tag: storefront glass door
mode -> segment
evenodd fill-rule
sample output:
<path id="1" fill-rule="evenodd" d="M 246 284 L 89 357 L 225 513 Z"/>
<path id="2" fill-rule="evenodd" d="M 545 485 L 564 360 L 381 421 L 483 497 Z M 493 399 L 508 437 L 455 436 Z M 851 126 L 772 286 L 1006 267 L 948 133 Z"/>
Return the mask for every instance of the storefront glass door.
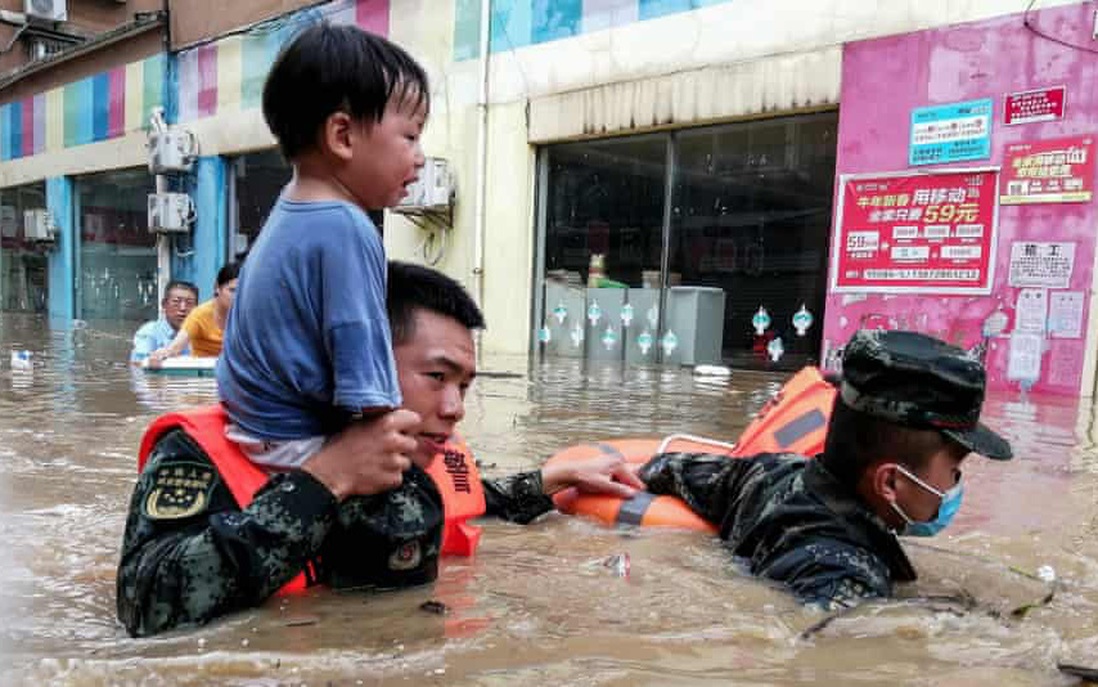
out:
<path id="1" fill-rule="evenodd" d="M 653 341 L 657 335 L 659 283 L 667 165 L 667 136 L 658 135 L 555 146 L 548 151 L 549 179 L 545 202 L 545 251 L 542 319 L 538 327 L 538 336 L 548 354 L 573 357 L 656 359 Z"/>
<path id="2" fill-rule="evenodd" d="M 83 319 L 116 319 L 140 321 L 154 319 L 158 316 L 156 235 L 148 231 L 147 210 L 147 196 L 154 191 L 154 178 L 144 169 L 129 169 L 90 175 L 76 180 L 76 213 L 79 236 L 77 316 Z"/>
<path id="3" fill-rule="evenodd" d="M 724 301 L 720 328 L 703 319 L 683 324 L 704 328 L 707 338 L 696 342 L 701 357 L 720 356 L 725 363 L 738 368 L 796 369 L 817 359 L 826 285 L 828 236 L 831 220 L 837 118 L 833 112 L 686 130 L 676 133 L 676 164 L 670 239 L 670 270 L 674 284 L 696 288 L 712 306 L 705 317 L 720 316 L 718 299 Z M 683 298 L 672 289 L 669 313 Z"/>
<path id="4" fill-rule="evenodd" d="M 534 308 L 535 347 L 545 355 L 686 365 L 717 364 L 759 369 L 792 369 L 815 361 L 819 351 L 834 177 L 837 113 L 827 112 L 691 129 L 674 132 L 549 146 L 543 151 L 539 203 L 544 238 L 538 283 L 540 303 Z"/>
<path id="5" fill-rule="evenodd" d="M 28 210 L 45 209 L 45 184 L 40 182 L 0 190 L 0 309 L 5 311 L 43 313 L 48 310 L 48 244 L 31 242 L 26 239 L 23 214 Z"/>

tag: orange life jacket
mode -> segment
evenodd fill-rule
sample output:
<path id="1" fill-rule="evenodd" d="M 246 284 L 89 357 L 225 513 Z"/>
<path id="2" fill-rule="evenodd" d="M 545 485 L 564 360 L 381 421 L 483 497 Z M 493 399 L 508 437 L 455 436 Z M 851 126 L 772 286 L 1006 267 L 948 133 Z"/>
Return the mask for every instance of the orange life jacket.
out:
<path id="1" fill-rule="evenodd" d="M 270 478 L 270 473 L 249 460 L 237 444 L 228 440 L 224 433 L 229 419 L 219 404 L 178 412 L 168 413 L 157 418 L 146 430 L 139 449 L 138 470 L 143 470 L 156 443 L 168 431 L 179 428 L 198 444 L 213 463 L 239 506 L 245 509 Z M 480 528 L 469 524 L 467 520 L 485 514 L 485 500 L 483 486 L 473 457 L 463 442 L 454 439 L 427 469 L 442 498 L 445 519 L 440 550 L 442 555 L 473 556 L 480 537 Z M 298 591 L 308 586 L 303 572 L 285 585 L 279 593 Z"/>

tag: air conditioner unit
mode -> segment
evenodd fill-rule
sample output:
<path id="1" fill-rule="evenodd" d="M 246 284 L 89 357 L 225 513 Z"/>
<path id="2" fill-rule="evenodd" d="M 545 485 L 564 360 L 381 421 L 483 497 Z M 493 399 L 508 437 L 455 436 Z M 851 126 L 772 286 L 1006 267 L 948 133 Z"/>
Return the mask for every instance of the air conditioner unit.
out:
<path id="1" fill-rule="evenodd" d="M 442 158 L 428 158 L 415 183 L 408 187 L 408 193 L 397 206 L 392 209 L 395 213 L 416 214 L 428 210 L 443 210 L 450 207 L 455 192 L 453 178 L 449 169 L 447 160 Z"/>
<path id="2" fill-rule="evenodd" d="M 150 132 L 147 143 L 150 172 L 155 175 L 173 172 L 190 172 L 198 153 L 198 141 L 192 132 L 174 127 L 168 127 L 163 130 L 154 130 Z"/>
<path id="3" fill-rule="evenodd" d="M 180 233 L 189 231 L 195 217 L 195 205 L 190 196 L 184 193 L 154 193 L 148 195 L 148 228 L 151 233 Z"/>
<path id="4" fill-rule="evenodd" d="M 29 17 L 37 18 L 43 20 L 56 22 L 61 21 L 67 21 L 67 0 L 24 0 L 24 13 Z"/>
<path id="5" fill-rule="evenodd" d="M 24 237 L 29 241 L 54 241 L 55 228 L 50 213 L 45 209 L 29 209 L 24 211 Z"/>

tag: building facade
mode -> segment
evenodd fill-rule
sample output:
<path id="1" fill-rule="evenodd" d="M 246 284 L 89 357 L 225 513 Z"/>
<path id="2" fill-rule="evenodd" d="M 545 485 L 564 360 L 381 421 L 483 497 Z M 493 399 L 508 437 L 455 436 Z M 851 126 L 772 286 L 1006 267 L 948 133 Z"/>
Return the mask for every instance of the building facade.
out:
<path id="1" fill-rule="evenodd" d="M 288 174 L 257 109 L 263 80 L 276 51 L 300 27 L 319 20 L 352 23 L 389 37 L 412 51 L 432 77 L 432 113 L 423 142 L 426 154 L 445 160 L 456 189 L 450 213 L 385 213 L 385 241 L 391 256 L 431 263 L 464 282 L 483 304 L 489 323 L 483 345 L 490 350 L 645 364 L 722 364 L 763 369 L 790 369 L 808 362 L 830 363 L 856 326 L 917 328 L 961 344 L 987 360 L 993 385 L 1089 396 L 1095 378 L 1093 153 L 1095 104 L 1087 86 L 1095 43 L 1093 14 L 1082 1 L 982 0 L 955 3 L 774 0 L 338 0 L 321 3 L 265 1 L 215 9 L 212 2 L 168 2 L 168 16 L 115 48 L 29 74 L 0 90 L 0 191 L 5 237 L 0 273 L 0 302 L 5 309 L 46 309 L 56 317 L 150 317 L 165 274 L 196 280 L 207 296 L 217 268 L 252 240 Z M 145 198 L 153 188 L 144 151 L 149 110 L 155 106 L 197 138 L 201 153 L 193 172 L 169 182 L 193 198 L 197 212 L 189 233 L 156 237 L 145 230 Z M 47 245 L 20 236 L 22 211 L 44 205 L 53 215 L 58 236 Z"/>

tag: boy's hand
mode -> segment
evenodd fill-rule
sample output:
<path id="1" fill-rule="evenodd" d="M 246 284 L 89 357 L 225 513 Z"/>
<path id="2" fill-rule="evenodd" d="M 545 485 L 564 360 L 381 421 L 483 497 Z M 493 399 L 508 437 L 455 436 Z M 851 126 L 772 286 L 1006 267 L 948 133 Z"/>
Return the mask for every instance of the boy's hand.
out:
<path id="1" fill-rule="evenodd" d="M 305 462 L 302 468 L 322 483 L 341 501 L 348 496 L 377 494 L 398 487 L 402 482 L 402 474 L 412 465 L 409 456 L 416 450 L 417 444 L 414 434 L 420 424 L 420 416 L 411 410 L 397 409 L 371 419 L 354 422 L 334 437 L 315 455 Z"/>

